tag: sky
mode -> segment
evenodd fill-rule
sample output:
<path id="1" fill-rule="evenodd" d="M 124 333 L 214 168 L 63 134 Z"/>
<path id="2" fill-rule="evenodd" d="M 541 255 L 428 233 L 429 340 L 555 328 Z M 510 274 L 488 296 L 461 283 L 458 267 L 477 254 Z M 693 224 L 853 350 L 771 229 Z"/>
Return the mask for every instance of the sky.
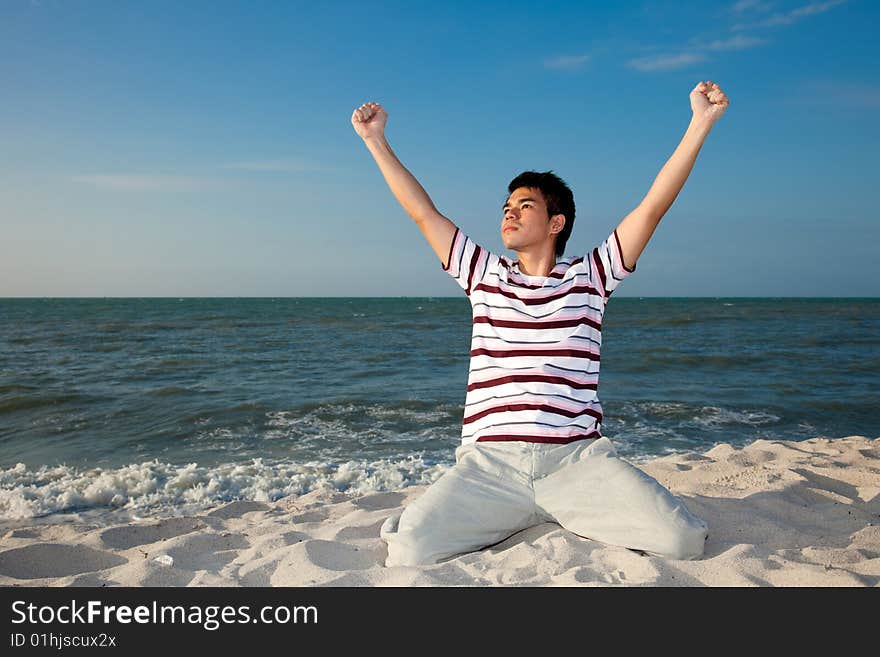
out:
<path id="1" fill-rule="evenodd" d="M 420 181 L 438 210 L 489 251 L 505 255 L 499 231 L 508 183 L 523 170 L 554 171 L 574 192 L 577 214 L 565 255 L 582 255 L 603 241 L 641 200 L 681 140 L 691 119 L 689 93 L 700 80 L 714 80 L 731 100 L 728 110 L 713 127 L 679 196 L 662 220 L 617 297 L 833 297 L 880 296 L 880 223 L 878 219 L 880 71 L 875 27 L 880 19 L 880 4 L 869 0 L 781 0 L 590 2 L 301 2 L 2 0 L 0 15 L 0 297 L 349 296 L 461 296 L 462 292 L 393 195 L 351 122 L 352 111 L 366 101 L 380 102 L 389 114 L 385 137 L 402 163 Z"/>

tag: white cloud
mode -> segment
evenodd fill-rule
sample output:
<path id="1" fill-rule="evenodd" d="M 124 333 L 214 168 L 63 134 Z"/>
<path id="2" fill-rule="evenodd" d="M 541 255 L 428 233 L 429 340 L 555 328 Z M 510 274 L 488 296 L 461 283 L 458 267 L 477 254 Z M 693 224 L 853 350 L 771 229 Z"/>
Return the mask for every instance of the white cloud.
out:
<path id="1" fill-rule="evenodd" d="M 292 173 L 301 173 L 311 171 L 323 172 L 336 170 L 334 168 L 322 165 L 302 159 L 288 158 L 284 159 L 273 159 L 236 162 L 221 166 L 225 168 L 250 171 Z"/>
<path id="2" fill-rule="evenodd" d="M 670 71 L 685 68 L 708 59 L 704 53 L 711 51 L 722 51 L 743 50 L 755 47 L 767 43 L 766 39 L 742 35 L 737 35 L 724 39 L 718 39 L 706 42 L 692 41 L 677 53 L 660 53 L 630 60 L 627 64 L 632 68 L 644 72 Z"/>
<path id="3" fill-rule="evenodd" d="M 236 179 L 230 175 L 222 178 L 176 174 L 105 174 L 97 173 L 71 176 L 73 181 L 104 190 L 126 192 L 181 192 L 226 188 Z M 242 171 L 282 173 L 301 173 L 311 171 L 336 171 L 333 168 L 299 159 L 288 158 L 246 161 L 217 165 L 218 169 Z"/>
<path id="4" fill-rule="evenodd" d="M 691 52 L 685 52 L 677 54 L 661 54 L 643 57 L 628 61 L 629 66 L 637 70 L 644 72 L 669 71 L 687 67 L 700 62 L 706 58 L 703 55 Z"/>
<path id="5" fill-rule="evenodd" d="M 544 64 L 546 68 L 564 70 L 576 70 L 583 67 L 584 64 L 590 59 L 590 55 L 564 55 L 545 60 Z"/>
<path id="6" fill-rule="evenodd" d="M 730 9 L 732 13 L 741 13 L 745 11 L 769 11 L 772 7 L 774 3 L 768 3 L 761 0 L 738 0 Z"/>
<path id="7" fill-rule="evenodd" d="M 208 179 L 178 175 L 137 174 L 92 174 L 72 176 L 72 179 L 77 182 L 87 184 L 103 190 L 140 192 L 149 191 L 191 191 L 205 189 L 215 186 L 217 182 Z"/>
<path id="8" fill-rule="evenodd" d="M 738 50 L 742 50 L 758 46 L 766 42 L 766 40 L 755 37 L 739 36 L 735 36 L 727 39 L 712 41 L 702 45 L 701 47 L 706 49 L 715 51 Z"/>
<path id="9" fill-rule="evenodd" d="M 830 10 L 837 6 L 846 2 L 848 0 L 828 0 L 825 2 L 816 2 L 801 6 L 784 13 L 776 13 L 761 21 L 754 23 L 746 24 L 738 23 L 730 28 L 734 31 L 753 28 L 765 28 L 792 24 L 806 17 L 820 14 Z"/>

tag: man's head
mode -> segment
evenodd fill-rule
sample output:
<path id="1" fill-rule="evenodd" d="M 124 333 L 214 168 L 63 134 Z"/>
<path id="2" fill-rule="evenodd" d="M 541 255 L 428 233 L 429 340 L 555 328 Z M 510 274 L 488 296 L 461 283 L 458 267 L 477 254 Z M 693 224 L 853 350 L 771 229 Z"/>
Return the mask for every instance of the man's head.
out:
<path id="1" fill-rule="evenodd" d="M 502 239 L 505 248 L 519 251 L 531 246 L 538 245 L 547 240 L 555 240 L 555 253 L 557 257 L 563 255 L 565 247 L 571 233 L 575 215 L 575 206 L 572 192 L 564 181 L 550 171 L 542 173 L 534 171 L 526 171 L 514 178 L 508 186 L 508 196 L 503 206 Z"/>

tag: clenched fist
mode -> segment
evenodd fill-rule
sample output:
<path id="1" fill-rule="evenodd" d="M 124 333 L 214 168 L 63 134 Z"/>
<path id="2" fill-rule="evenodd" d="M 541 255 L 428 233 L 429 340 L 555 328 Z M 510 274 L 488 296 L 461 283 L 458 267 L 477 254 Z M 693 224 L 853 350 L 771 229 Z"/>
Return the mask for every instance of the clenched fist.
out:
<path id="1" fill-rule="evenodd" d="M 724 93 L 719 86 L 711 81 L 698 83 L 694 89 L 690 92 L 690 101 L 694 117 L 707 120 L 713 123 L 722 116 L 729 105 L 729 101 Z"/>
<path id="2" fill-rule="evenodd" d="M 354 128 L 358 135 L 364 139 L 383 136 L 388 114 L 380 104 L 373 102 L 368 102 L 355 109 L 352 115 L 351 121 Z"/>

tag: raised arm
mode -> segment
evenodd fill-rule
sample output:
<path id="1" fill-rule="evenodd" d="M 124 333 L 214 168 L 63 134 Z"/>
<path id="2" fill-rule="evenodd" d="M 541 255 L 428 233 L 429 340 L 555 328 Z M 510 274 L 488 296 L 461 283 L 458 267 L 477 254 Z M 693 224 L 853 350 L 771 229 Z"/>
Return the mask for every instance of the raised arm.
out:
<path id="1" fill-rule="evenodd" d="M 649 191 L 638 207 L 628 214 L 618 225 L 617 230 L 625 265 L 632 269 L 660 221 L 673 203 L 689 175 L 699 152 L 715 121 L 719 119 L 729 105 L 729 101 L 718 85 L 709 81 L 700 83 L 689 93 L 693 115 L 685 135 L 673 154 L 661 169 Z"/>
<path id="2" fill-rule="evenodd" d="M 430 198 L 418 181 L 399 161 L 385 138 L 384 131 L 388 114 L 379 103 L 368 102 L 353 111 L 351 120 L 355 130 L 362 139 L 377 163 L 390 189 L 409 216 L 414 220 L 439 258 L 444 267 L 451 248 L 457 225 L 438 212 Z"/>

